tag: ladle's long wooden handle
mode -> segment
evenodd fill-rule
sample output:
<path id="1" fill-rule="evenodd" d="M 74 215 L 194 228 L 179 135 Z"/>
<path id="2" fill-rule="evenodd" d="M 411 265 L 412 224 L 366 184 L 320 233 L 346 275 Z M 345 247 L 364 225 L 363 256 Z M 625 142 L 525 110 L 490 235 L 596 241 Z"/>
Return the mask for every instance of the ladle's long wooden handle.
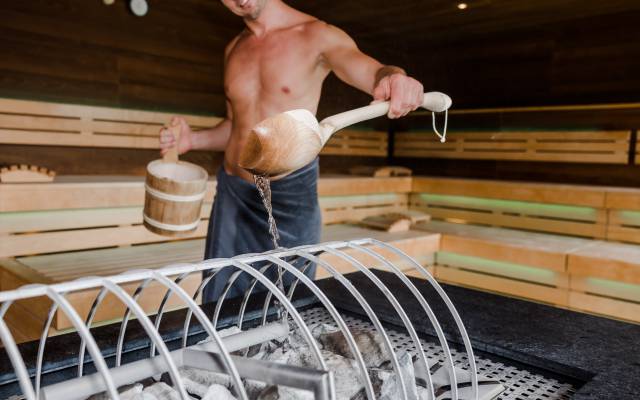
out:
<path id="1" fill-rule="evenodd" d="M 385 101 L 345 112 L 328 117 L 320 122 L 322 140 L 323 146 L 330 137 L 335 132 L 348 126 L 385 115 L 389 112 L 390 102 Z M 451 106 L 452 102 L 451 98 L 446 94 L 439 92 L 429 92 L 424 94 L 422 107 L 430 111 L 437 112 L 443 112 Z"/>
<path id="2" fill-rule="evenodd" d="M 179 155 L 178 151 L 180 135 L 181 126 L 179 123 L 168 127 L 168 131 L 172 133 L 174 137 L 175 144 L 173 147 L 169 148 L 167 152 L 163 155 L 163 161 L 169 163 L 177 163 L 179 159 Z"/>

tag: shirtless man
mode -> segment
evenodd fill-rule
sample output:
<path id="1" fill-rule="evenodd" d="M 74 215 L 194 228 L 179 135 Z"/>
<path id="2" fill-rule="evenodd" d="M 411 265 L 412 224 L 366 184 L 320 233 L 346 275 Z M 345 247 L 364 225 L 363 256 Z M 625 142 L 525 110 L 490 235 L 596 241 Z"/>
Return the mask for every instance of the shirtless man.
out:
<path id="1" fill-rule="evenodd" d="M 270 250 L 274 247 L 269 237 L 265 211 L 250 173 L 238 166 L 238 160 L 252 127 L 263 119 L 288 110 L 304 108 L 316 113 L 324 80 L 331 71 L 349 85 L 372 95 L 374 100 L 389 100 L 391 104 L 388 117 L 398 118 L 419 107 L 423 98 L 423 85 L 407 75 L 401 68 L 382 64 L 359 50 L 356 44 L 344 31 L 290 7 L 281 0 L 221 0 L 229 10 L 243 19 L 246 27 L 225 49 L 225 65 L 224 84 L 227 101 L 227 117 L 212 129 L 193 132 L 183 118 L 174 118 L 171 124 L 181 124 L 181 132 L 178 148 L 180 154 L 193 150 L 225 151 L 224 162 L 217 175 L 217 189 L 208 232 L 205 259 L 225 257 Z M 317 243 L 320 239 L 321 220 L 317 196 L 318 159 L 310 164 L 280 180 L 272 182 L 272 204 L 281 239 L 279 245 L 289 247 Z M 205 288 L 203 302 L 215 301 L 221 293 L 232 271 L 229 267 L 217 275 Z M 171 134 L 163 129 L 160 136 L 162 153 L 176 144 Z M 241 295 L 251 280 L 245 273 L 246 278 L 237 281 L 228 297 Z M 316 273 L 312 266 L 305 271 L 312 279 Z"/>

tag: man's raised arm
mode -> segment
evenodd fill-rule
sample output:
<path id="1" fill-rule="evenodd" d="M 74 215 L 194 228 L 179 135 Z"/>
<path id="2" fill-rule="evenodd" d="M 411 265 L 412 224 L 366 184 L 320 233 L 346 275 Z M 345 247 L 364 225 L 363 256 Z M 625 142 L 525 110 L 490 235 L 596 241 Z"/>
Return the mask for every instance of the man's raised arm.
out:
<path id="1" fill-rule="evenodd" d="M 422 104 L 424 88 L 422 84 L 413 78 L 409 77 L 402 68 L 382 64 L 373 58 L 360 51 L 353 39 L 342 30 L 334 26 L 322 23 L 322 33 L 318 36 L 322 42 L 321 46 L 323 57 L 338 78 L 352 86 L 372 95 L 375 101 L 382 101 L 389 100 L 391 104 L 388 116 L 392 118 L 398 118 L 416 109 Z"/>

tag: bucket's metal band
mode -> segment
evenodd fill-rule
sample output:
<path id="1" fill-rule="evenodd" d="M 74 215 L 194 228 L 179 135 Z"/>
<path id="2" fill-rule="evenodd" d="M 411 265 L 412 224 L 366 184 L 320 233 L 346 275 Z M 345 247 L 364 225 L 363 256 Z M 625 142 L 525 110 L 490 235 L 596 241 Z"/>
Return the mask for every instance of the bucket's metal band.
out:
<path id="1" fill-rule="evenodd" d="M 177 202 L 188 202 L 197 201 L 203 199 L 206 193 L 206 190 L 198 194 L 192 195 L 174 195 L 159 191 L 145 184 L 145 191 L 151 195 L 159 199 Z"/>
<path id="2" fill-rule="evenodd" d="M 195 229 L 198 227 L 200 221 L 198 220 L 193 223 L 180 225 L 166 224 L 158 221 L 149 217 L 145 214 L 143 214 L 143 218 L 146 223 L 156 228 L 171 231 L 187 231 Z"/>

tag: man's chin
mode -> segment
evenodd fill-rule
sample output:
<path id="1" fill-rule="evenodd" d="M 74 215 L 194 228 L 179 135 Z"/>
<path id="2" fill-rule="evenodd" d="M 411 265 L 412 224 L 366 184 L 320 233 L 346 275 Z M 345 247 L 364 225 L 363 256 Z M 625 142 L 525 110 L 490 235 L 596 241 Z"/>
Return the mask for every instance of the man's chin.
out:
<path id="1" fill-rule="evenodd" d="M 256 19 L 260 16 L 262 9 L 264 5 L 258 0 L 249 0 L 248 4 L 244 7 L 240 8 L 240 13 L 243 18 L 252 19 Z"/>

